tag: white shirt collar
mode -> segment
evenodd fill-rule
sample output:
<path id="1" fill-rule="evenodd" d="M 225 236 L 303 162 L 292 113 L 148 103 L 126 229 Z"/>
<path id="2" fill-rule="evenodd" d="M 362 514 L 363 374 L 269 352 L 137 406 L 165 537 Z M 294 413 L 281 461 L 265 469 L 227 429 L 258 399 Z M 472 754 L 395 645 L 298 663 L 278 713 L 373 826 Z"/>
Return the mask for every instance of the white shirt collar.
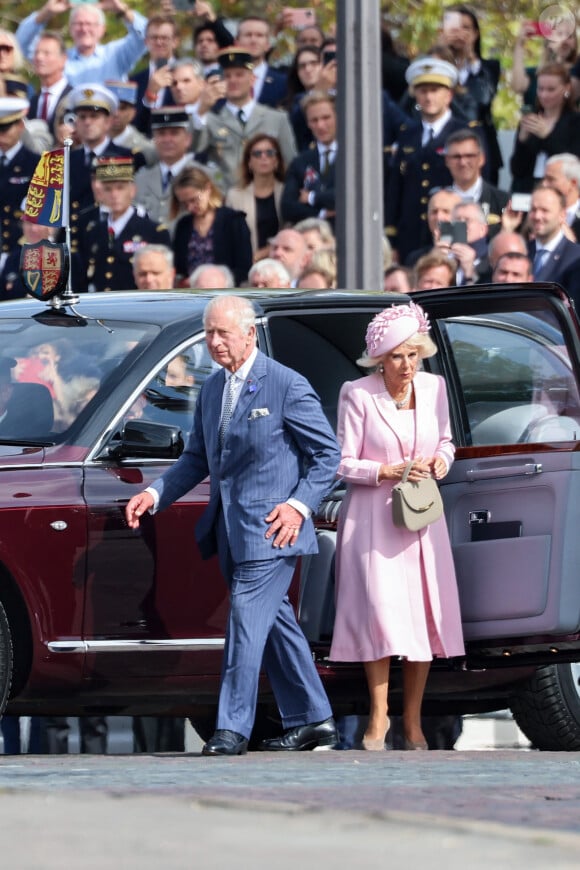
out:
<path id="1" fill-rule="evenodd" d="M 465 200 L 472 200 L 479 202 L 480 197 L 481 197 L 483 181 L 480 175 L 473 186 L 467 189 L 462 189 L 453 184 L 451 189 Z"/>
<path id="2" fill-rule="evenodd" d="M 441 132 L 450 119 L 452 114 L 450 110 L 447 110 L 442 117 L 433 122 L 428 122 L 422 119 L 423 130 L 424 132 L 431 128 L 433 129 L 434 133 L 434 137 L 438 137 Z"/>
<path id="3" fill-rule="evenodd" d="M 568 226 L 572 225 L 576 219 L 580 208 L 580 199 L 574 203 L 566 209 L 566 221 Z"/>
<path id="4" fill-rule="evenodd" d="M 559 231 L 555 237 L 546 243 L 542 243 L 536 242 L 536 253 L 538 249 L 553 252 L 560 243 L 564 236 L 563 232 Z"/>
<path id="5" fill-rule="evenodd" d="M 317 148 L 321 158 L 324 151 L 325 152 L 332 156 L 333 160 L 336 154 L 337 148 L 337 144 L 336 139 L 330 143 L 325 145 L 317 141 Z"/>
<path id="6" fill-rule="evenodd" d="M 113 230 L 115 237 L 117 237 L 123 230 L 135 212 L 135 208 L 131 205 L 124 214 L 115 220 L 112 220 L 109 214 L 108 223 L 109 228 Z"/>
<path id="7" fill-rule="evenodd" d="M 21 148 L 23 143 L 19 142 L 8 150 L 3 153 L 6 158 L 9 164 L 15 157 Z M 2 153 L 0 150 L 0 154 Z"/>
<path id="8" fill-rule="evenodd" d="M 189 153 L 187 153 L 179 160 L 173 164 L 171 166 L 161 161 L 160 161 L 158 165 L 161 169 L 162 177 L 166 174 L 167 170 L 171 170 L 172 174 L 174 177 L 191 161 L 192 155 Z"/>
<path id="9" fill-rule="evenodd" d="M 226 382 L 232 377 L 236 377 L 236 381 L 242 382 L 247 378 L 254 364 L 258 350 L 255 346 L 249 357 L 235 373 L 226 372 Z"/>
<path id="10" fill-rule="evenodd" d="M 234 104 L 228 101 L 226 102 L 226 106 L 229 111 L 237 118 L 240 109 L 243 110 L 246 121 L 247 122 L 250 117 L 255 105 L 255 99 L 250 99 L 247 103 L 241 106 L 234 105 Z"/>

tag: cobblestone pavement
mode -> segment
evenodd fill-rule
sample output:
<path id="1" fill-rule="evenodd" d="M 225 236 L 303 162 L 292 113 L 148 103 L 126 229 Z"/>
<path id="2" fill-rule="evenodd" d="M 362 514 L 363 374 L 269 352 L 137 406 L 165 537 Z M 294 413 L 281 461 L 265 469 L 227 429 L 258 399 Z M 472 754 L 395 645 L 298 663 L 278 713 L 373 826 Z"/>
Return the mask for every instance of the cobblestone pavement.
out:
<path id="1" fill-rule="evenodd" d="M 335 865 L 384 866 L 385 856 L 429 861 L 430 868 L 471 867 L 531 867 L 580 867 L 580 754 L 501 751 L 485 752 L 367 753 L 355 751 L 289 754 L 253 753 L 241 758 L 204 758 L 196 753 L 148 756 L 44 756 L 0 757 L 0 841 L 7 847 L 12 840 L 22 842 L 24 817 L 34 826 L 34 848 L 52 838 L 61 863 L 48 863 L 49 848 L 40 863 L 16 863 L 17 869 L 68 867 L 61 849 L 69 850 L 73 868 L 82 844 L 84 867 L 99 866 L 101 835 L 127 867 L 159 867 L 161 853 L 167 867 L 192 866 L 191 835 L 205 855 L 203 866 L 228 866 L 212 858 L 234 847 L 233 832 L 252 829 L 252 840 L 239 833 L 244 846 L 235 867 L 263 866 L 289 867 L 298 842 L 304 842 L 302 867 L 321 866 L 313 860 L 335 855 Z M 141 837 L 140 864 L 130 864 L 137 847 L 136 837 Z M 283 858 L 279 853 L 275 832 L 286 842 Z M 384 864 L 373 864 L 371 843 Z M 261 853 L 261 841 L 270 843 Z"/>

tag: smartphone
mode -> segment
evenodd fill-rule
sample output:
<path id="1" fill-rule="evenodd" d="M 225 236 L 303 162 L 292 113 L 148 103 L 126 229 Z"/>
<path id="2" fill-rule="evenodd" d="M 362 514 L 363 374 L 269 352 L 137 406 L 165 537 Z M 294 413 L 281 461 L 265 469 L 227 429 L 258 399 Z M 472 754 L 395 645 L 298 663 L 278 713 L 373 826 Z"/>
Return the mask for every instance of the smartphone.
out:
<path id="1" fill-rule="evenodd" d="M 296 29 L 302 29 L 316 24 L 316 19 L 315 12 L 309 8 L 298 8 L 294 9 L 286 7 L 284 11 L 291 23 L 291 26 Z"/>
<path id="2" fill-rule="evenodd" d="M 529 212 L 531 204 L 532 195 L 527 193 L 512 193 L 510 203 L 512 211 L 521 212 Z"/>
<path id="3" fill-rule="evenodd" d="M 337 56 L 336 50 L 329 50 L 322 53 L 322 64 L 325 65 L 331 62 L 336 60 Z"/>
<path id="4" fill-rule="evenodd" d="M 543 22 L 537 21 L 526 21 L 526 31 L 528 36 L 546 38 L 550 36 L 552 31 L 552 27 L 547 21 Z"/>
<path id="5" fill-rule="evenodd" d="M 526 104 L 521 107 L 521 113 L 522 115 L 534 113 L 536 111 L 534 107 L 530 104 Z"/>
<path id="6" fill-rule="evenodd" d="M 154 61 L 154 66 L 156 70 L 160 69 L 168 64 L 168 59 L 166 58 L 159 58 Z"/>
<path id="7" fill-rule="evenodd" d="M 439 223 L 440 240 L 444 243 L 450 245 L 454 243 L 467 243 L 467 227 L 465 221 L 443 221 Z"/>

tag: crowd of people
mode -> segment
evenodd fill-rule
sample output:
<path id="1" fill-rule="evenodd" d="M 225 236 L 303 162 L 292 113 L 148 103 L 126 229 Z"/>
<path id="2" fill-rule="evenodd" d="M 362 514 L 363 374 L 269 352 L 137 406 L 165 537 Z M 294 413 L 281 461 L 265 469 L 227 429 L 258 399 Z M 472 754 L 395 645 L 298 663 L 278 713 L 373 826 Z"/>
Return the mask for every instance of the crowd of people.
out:
<path id="1" fill-rule="evenodd" d="M 88 292 L 140 289 L 257 287 L 329 289 L 337 286 L 336 212 L 337 166 L 338 65 L 335 31 L 324 32 L 315 20 L 298 27 L 289 12 L 277 23 L 248 13 L 232 32 L 210 2 L 195 1 L 191 51 L 184 50 L 171 0 L 148 19 L 120 0 L 73 4 L 66 0 L 48 0 L 12 31 L 0 28 L 0 185 L 3 207 L 0 259 L 0 301 L 26 295 L 17 269 L 22 244 L 55 233 L 28 223 L 24 214 L 28 186 L 41 152 L 72 140 L 70 191 L 71 252 L 75 291 Z M 445 8 L 437 41 L 422 55 L 410 60 L 385 29 L 382 42 L 384 201 L 383 291 L 393 293 L 495 282 L 559 281 L 580 304 L 580 61 L 575 33 L 544 30 L 542 59 L 538 67 L 526 67 L 526 46 L 538 31 L 525 22 L 515 43 L 511 87 L 523 100 L 509 165 L 511 185 L 499 186 L 503 160 L 491 111 L 502 73 L 499 61 L 482 57 L 480 23 L 471 7 L 456 3 Z M 411 543 L 400 539 L 398 552 L 381 548 L 386 529 L 368 530 L 376 563 L 363 601 L 353 590 L 361 554 L 344 543 L 348 531 L 394 481 L 399 480 L 408 459 L 414 459 L 412 477 L 444 477 L 453 458 L 446 401 L 440 381 L 417 370 L 420 359 L 434 352 L 421 309 L 406 307 L 369 328 L 364 366 L 376 367 L 372 375 L 343 389 L 339 407 L 340 472 L 352 487 L 340 521 L 337 622 L 331 657 L 365 662 L 372 711 L 362 743 L 366 749 L 382 749 L 388 729 L 387 700 L 390 657 L 405 657 L 404 741 L 411 750 L 427 747 L 420 717 L 422 697 L 432 655 L 460 655 L 464 649 L 445 521 Z M 291 659 L 309 676 L 301 691 L 311 706 L 306 719 L 296 704 L 297 692 L 273 659 L 271 670 L 288 733 L 264 748 L 291 749 L 334 744 L 337 736 L 329 705 L 284 599 L 293 561 L 276 559 L 277 600 L 269 601 L 270 623 L 258 612 L 250 614 L 265 643 L 277 625 L 292 637 Z M 215 360 L 231 372 L 270 365 L 255 349 L 255 326 L 242 300 L 209 308 L 208 346 Z M 253 720 L 252 700 L 226 667 L 216 734 L 205 746 L 206 755 L 244 753 Z M 172 472 L 128 508 L 129 525 L 137 527 L 141 511 L 165 506 L 206 468 L 204 432 Z M 302 505 L 274 505 L 270 521 L 275 548 L 294 546 L 293 555 L 312 551 L 310 512 L 317 504 L 311 492 Z M 403 614 L 396 584 L 388 617 L 373 578 L 387 569 L 411 579 L 418 606 Z M 135 745 L 145 748 L 183 748 L 183 719 L 164 744 L 155 721 L 135 720 Z M 249 618 L 234 611 L 227 640 L 256 680 L 264 647 L 235 636 L 236 619 Z M 296 52 L 286 67 L 270 64 L 277 28 L 291 28 Z M 321 417 L 319 431 L 328 457 L 323 482 L 333 479 L 339 450 Z M 124 37 L 106 40 L 107 14 L 115 15 L 127 28 Z M 433 424 L 414 434 L 424 401 L 434 406 Z M 69 11 L 68 39 L 50 27 L 55 17 Z M 383 427 L 392 411 L 393 446 L 385 460 Z M 227 562 L 224 572 L 233 591 L 239 582 L 237 564 Z M 232 328 L 234 345 L 219 350 L 222 323 Z M 374 635 L 360 636 L 369 612 L 374 616 Z M 230 698 L 243 695 L 245 707 L 232 715 Z M 434 601 L 442 604 L 444 624 L 433 623 Z M 85 721 L 94 727 L 102 748 L 103 720 Z M 56 718 L 34 737 L 65 726 Z M 272 378 L 286 384 L 289 376 L 274 366 Z M 313 491 L 318 497 L 324 488 L 321 477 Z M 216 395 L 226 388 L 215 378 Z"/>
<path id="2" fill-rule="evenodd" d="M 49 0 L 12 30 L 0 29 L 0 179 L 5 199 L 0 264 L 0 300 L 26 294 L 18 273 L 26 191 L 40 152 L 71 139 L 71 223 L 74 284 L 80 292 L 136 288 L 135 252 L 149 245 L 175 269 L 172 286 L 205 288 L 203 265 L 220 266 L 236 287 L 336 288 L 337 256 L 335 244 L 338 64 L 335 28 L 323 31 L 312 15 L 306 24 L 288 10 L 275 22 L 249 13 L 232 29 L 209 1 L 193 3 L 191 40 L 183 38 L 171 0 L 161 3 L 161 12 L 147 19 L 122 0 L 71 5 L 67 0 Z M 396 46 L 386 26 L 382 34 L 385 291 L 406 291 L 454 284 L 465 286 L 501 280 L 510 272 L 492 256 L 491 247 L 528 256 L 526 276 L 560 281 L 575 299 L 580 289 L 569 267 L 579 259 L 580 184 L 580 64 L 576 34 L 559 24 L 553 31 L 524 22 L 513 47 L 513 68 L 504 80 L 522 100 L 520 119 L 505 170 L 491 108 L 503 73 L 498 60 L 482 57 L 480 23 L 470 6 L 455 4 L 444 8 L 436 42 L 418 58 Z M 294 39 L 295 53 L 284 65 L 270 63 L 279 31 Z M 107 13 L 117 16 L 127 29 L 124 37 L 107 40 Z M 537 67 L 526 66 L 526 52 L 540 37 L 544 52 Z M 548 215 L 534 195 L 539 188 L 551 188 Z M 50 27 L 69 11 L 68 38 Z"/>

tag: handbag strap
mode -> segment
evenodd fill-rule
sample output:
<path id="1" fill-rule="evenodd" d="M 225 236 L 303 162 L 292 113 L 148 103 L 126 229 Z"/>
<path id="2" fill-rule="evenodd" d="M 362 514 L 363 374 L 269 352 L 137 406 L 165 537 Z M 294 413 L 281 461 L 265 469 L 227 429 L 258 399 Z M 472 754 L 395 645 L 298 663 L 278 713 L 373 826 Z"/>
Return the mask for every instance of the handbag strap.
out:
<path id="1" fill-rule="evenodd" d="M 405 468 L 401 479 L 401 483 L 405 483 L 406 482 L 411 469 L 413 465 L 413 460 L 412 460 L 407 463 L 407 464 Z"/>

